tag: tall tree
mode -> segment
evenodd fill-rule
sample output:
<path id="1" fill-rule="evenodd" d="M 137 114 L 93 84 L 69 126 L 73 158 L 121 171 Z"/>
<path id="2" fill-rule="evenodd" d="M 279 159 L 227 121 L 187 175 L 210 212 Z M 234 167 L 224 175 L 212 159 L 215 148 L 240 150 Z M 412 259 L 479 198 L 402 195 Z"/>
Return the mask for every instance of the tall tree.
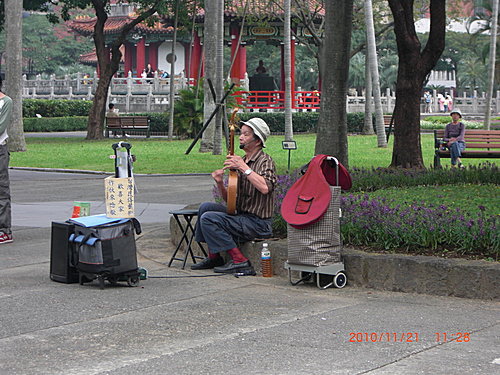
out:
<path id="1" fill-rule="evenodd" d="M 8 129 L 8 147 L 9 151 L 26 151 L 26 145 L 23 131 L 22 110 L 22 83 L 21 79 L 22 73 L 22 2 L 15 0 L 5 0 L 4 4 L 5 8 L 6 44 L 6 50 L 10 52 L 6 56 L 6 80 L 4 86 L 4 92 L 13 99 L 12 119 Z"/>
<path id="2" fill-rule="evenodd" d="M 347 119 L 346 107 L 347 87 L 351 41 L 353 0 L 333 0 L 325 2 L 325 27 L 324 46 L 320 60 L 322 65 L 322 91 L 321 110 L 318 125 L 315 154 L 326 154 L 335 156 L 343 165 L 348 166 Z"/>
<path id="3" fill-rule="evenodd" d="M 60 0 L 58 3 L 62 5 L 62 17 L 67 21 L 70 17 L 70 10 L 76 8 L 84 9 L 91 6 L 94 10 L 96 15 L 96 20 L 94 26 L 93 38 L 96 50 L 100 75 L 93 102 L 89 115 L 87 127 L 87 135 L 86 139 L 103 139 L 103 125 L 105 116 L 107 96 L 112 77 L 118 71 L 119 65 L 122 55 L 120 48 L 123 44 L 127 36 L 134 28 L 138 24 L 147 20 L 153 20 L 155 13 L 165 14 L 171 5 L 172 0 L 135 0 L 134 2 L 137 6 L 136 10 L 139 15 L 122 26 L 120 33 L 111 40 L 106 40 L 104 29 L 108 16 L 107 11 L 111 0 Z"/>
<path id="4" fill-rule="evenodd" d="M 203 82 L 204 86 L 204 122 L 206 122 L 216 107 L 216 103 L 215 102 L 209 86 L 209 80 L 215 83 L 216 77 L 216 68 L 217 28 L 217 24 L 216 20 L 217 16 L 217 4 L 218 0 L 205 0 L 204 36 L 203 43 L 204 65 L 204 78 Z M 215 132 L 215 122 L 212 122 L 205 130 L 202 135 L 202 139 L 200 143 L 200 152 L 212 152 Z"/>
<path id="5" fill-rule="evenodd" d="M 365 63 L 368 64 L 372 81 L 372 88 L 375 110 L 375 119 L 377 139 L 378 147 L 387 147 L 387 143 L 384 124 L 380 88 L 380 82 L 376 46 L 374 25 L 373 18 L 373 13 L 372 0 L 365 0 L 365 8 L 364 6 L 365 14 L 366 31 L 367 45 L 367 58 Z"/>
<path id="6" fill-rule="evenodd" d="M 486 102 L 484 128 L 489 130 L 491 125 L 491 103 L 493 96 L 493 92 L 495 81 L 496 52 L 498 22 L 499 4 L 499 0 L 492 0 L 493 4 L 492 8 L 490 40 L 490 55 L 488 65 L 488 86 L 486 98 Z"/>
<path id="7" fill-rule="evenodd" d="M 216 47 L 216 63 L 215 86 L 217 101 L 220 102 L 223 96 L 224 82 L 223 66 L 224 48 L 224 0 L 218 0 L 217 3 L 216 25 L 217 30 Z M 213 154 L 218 155 L 222 154 L 222 139 L 223 119 L 225 116 L 225 105 L 221 104 L 221 107 L 216 116 L 214 139 L 214 145 Z"/>
<path id="8" fill-rule="evenodd" d="M 291 40 L 291 0 L 284 0 L 284 10 L 285 14 L 284 18 L 284 64 L 285 86 L 285 141 L 292 141 L 293 139 L 292 107 L 292 92 L 295 88 L 292 87 L 291 69 L 291 44 L 296 42 Z"/>
<path id="9" fill-rule="evenodd" d="M 365 59 L 365 108 L 364 123 L 363 127 L 362 134 L 367 135 L 374 135 L 372 112 L 373 114 L 372 95 L 372 82 L 370 68 L 366 57 Z"/>
<path id="10" fill-rule="evenodd" d="M 445 33 L 446 17 L 445 0 L 430 0 L 430 31 L 428 41 L 423 49 L 415 29 L 413 13 L 414 0 L 388 0 L 394 19 L 394 28 L 399 58 L 398 75 L 396 87 L 396 101 L 393 115 L 394 119 L 394 143 L 391 167 L 414 168 L 422 169 L 424 166 L 420 141 L 420 101 L 422 89 L 427 76 L 433 68 L 441 55 L 445 45 Z"/>
<path id="11" fill-rule="evenodd" d="M 175 0 L 174 30 L 171 51 L 171 55 L 172 57 L 170 73 L 169 98 L 169 115 L 168 136 L 169 140 L 173 140 L 174 118 L 175 107 L 174 103 L 175 97 L 175 69 L 176 53 L 177 33 L 177 29 L 179 17 L 179 0 Z"/>

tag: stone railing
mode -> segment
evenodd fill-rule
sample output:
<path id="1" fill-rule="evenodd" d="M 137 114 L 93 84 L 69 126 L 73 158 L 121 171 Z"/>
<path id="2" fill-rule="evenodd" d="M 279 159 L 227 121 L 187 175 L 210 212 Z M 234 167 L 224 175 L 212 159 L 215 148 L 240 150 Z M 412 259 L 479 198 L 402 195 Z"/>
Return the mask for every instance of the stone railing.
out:
<path id="1" fill-rule="evenodd" d="M 108 102 L 112 102 L 121 113 L 142 112 L 165 112 L 169 107 L 170 78 L 161 78 L 156 75 L 152 78 L 134 78 L 129 71 L 129 76 L 122 78 L 113 78 L 108 93 Z M 74 77 L 67 76 L 61 80 L 52 76 L 48 79 L 43 79 L 39 76 L 32 80 L 23 77 L 23 99 L 59 99 L 82 100 L 92 100 L 99 80 L 96 73 L 92 78 L 79 73 Z M 481 114 L 485 113 L 486 99 L 484 92 L 479 95 L 477 91 L 470 93 L 465 93 L 453 99 L 453 108 L 459 108 L 464 114 Z M 355 90 L 350 90 L 346 105 L 348 112 L 364 112 L 365 97 L 357 94 Z M 396 97 L 388 88 L 381 98 L 384 113 L 393 113 Z M 181 76 L 173 79 L 175 93 L 189 86 L 186 78 Z M 500 114 L 500 90 L 491 101 L 491 107 L 493 115 Z M 434 89 L 431 107 L 431 113 L 439 113 L 437 93 Z M 421 113 L 425 111 L 423 98 L 421 104 Z"/>
<path id="2" fill-rule="evenodd" d="M 113 78 L 108 92 L 108 101 L 114 103 L 119 110 L 124 113 L 137 112 L 162 112 L 168 109 L 170 86 L 172 80 L 169 78 L 160 78 L 156 74 L 154 78 L 138 78 L 132 77 L 130 73 L 127 78 Z M 67 76 L 63 79 L 57 79 L 53 76 L 48 79 L 42 79 L 39 75 L 33 80 L 29 80 L 23 77 L 23 98 L 28 99 L 58 99 L 81 100 L 92 100 L 96 90 L 98 81 L 97 75 L 90 77 L 78 73 L 76 78 L 71 78 Z M 177 77 L 173 79 L 175 93 L 187 87 L 187 80 L 183 77 Z"/>

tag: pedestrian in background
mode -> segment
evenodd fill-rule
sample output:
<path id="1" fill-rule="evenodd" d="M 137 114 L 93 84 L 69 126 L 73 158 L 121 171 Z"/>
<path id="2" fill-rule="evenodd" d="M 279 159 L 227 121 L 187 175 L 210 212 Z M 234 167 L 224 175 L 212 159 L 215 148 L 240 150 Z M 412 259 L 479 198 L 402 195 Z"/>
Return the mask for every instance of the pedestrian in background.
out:
<path id="1" fill-rule="evenodd" d="M 0 244 L 3 244 L 13 242 L 13 238 L 11 228 L 11 208 L 10 185 L 8 169 L 9 163 L 9 154 L 6 142 L 8 137 L 7 128 L 11 121 L 12 107 L 12 99 L 6 95 L 1 91 L 3 82 L 0 76 Z"/>

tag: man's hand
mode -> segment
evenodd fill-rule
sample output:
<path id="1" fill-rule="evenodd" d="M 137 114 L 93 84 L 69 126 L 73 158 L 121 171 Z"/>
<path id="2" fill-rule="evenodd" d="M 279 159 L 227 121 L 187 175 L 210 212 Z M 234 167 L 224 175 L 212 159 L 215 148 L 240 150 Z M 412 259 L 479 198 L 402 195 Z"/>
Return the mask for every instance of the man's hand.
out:
<path id="1" fill-rule="evenodd" d="M 242 172 L 249 168 L 247 164 L 244 161 L 241 156 L 237 155 L 228 155 L 225 161 L 224 160 L 224 165 L 223 170 L 230 169 L 240 170 Z"/>
<path id="2" fill-rule="evenodd" d="M 223 179 L 224 171 L 223 169 L 219 169 L 212 172 L 212 176 L 214 180 L 218 183 L 222 183 Z"/>

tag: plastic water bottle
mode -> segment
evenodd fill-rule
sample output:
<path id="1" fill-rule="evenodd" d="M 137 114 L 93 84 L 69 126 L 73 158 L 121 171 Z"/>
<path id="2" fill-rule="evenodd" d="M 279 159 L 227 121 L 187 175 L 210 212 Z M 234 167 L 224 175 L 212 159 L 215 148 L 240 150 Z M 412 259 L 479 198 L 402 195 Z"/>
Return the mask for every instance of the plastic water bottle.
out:
<path id="1" fill-rule="evenodd" d="M 271 257 L 271 253 L 268 247 L 268 243 L 264 242 L 262 246 L 261 255 L 261 264 L 262 276 L 265 277 L 272 277 L 273 274 L 272 269 Z"/>

